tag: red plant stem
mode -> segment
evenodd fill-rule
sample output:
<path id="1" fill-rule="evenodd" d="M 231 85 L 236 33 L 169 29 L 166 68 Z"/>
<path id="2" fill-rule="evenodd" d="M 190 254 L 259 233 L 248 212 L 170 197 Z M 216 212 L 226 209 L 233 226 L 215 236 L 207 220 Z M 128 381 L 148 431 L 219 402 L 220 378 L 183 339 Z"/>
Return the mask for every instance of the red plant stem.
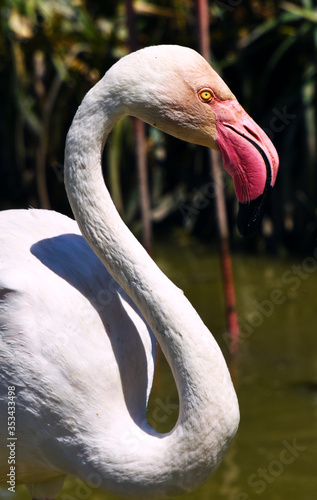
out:
<path id="1" fill-rule="evenodd" d="M 211 172 L 215 185 L 215 189 L 216 197 L 215 197 L 217 221 L 220 243 L 220 252 L 224 287 L 226 310 L 227 329 L 231 340 L 231 351 L 235 352 L 238 346 L 239 334 L 239 329 L 238 318 L 236 310 L 236 299 L 231 256 L 230 252 L 229 237 L 225 200 L 222 179 L 222 168 L 218 152 L 210 150 L 210 164 Z M 200 52 L 206 60 L 210 61 L 209 13 L 208 0 L 197 0 L 198 19 Z"/>
<path id="2" fill-rule="evenodd" d="M 152 240 L 152 233 L 151 214 L 148 176 L 147 165 L 147 153 L 146 142 L 145 123 L 135 118 L 133 120 L 133 125 L 136 148 L 136 154 L 138 174 L 138 178 L 140 197 L 140 202 L 142 222 L 142 243 L 147 252 L 151 254 Z M 137 50 L 137 39 L 135 27 L 135 18 L 132 0 L 126 0 L 126 14 L 129 37 L 129 46 L 130 52 Z"/>

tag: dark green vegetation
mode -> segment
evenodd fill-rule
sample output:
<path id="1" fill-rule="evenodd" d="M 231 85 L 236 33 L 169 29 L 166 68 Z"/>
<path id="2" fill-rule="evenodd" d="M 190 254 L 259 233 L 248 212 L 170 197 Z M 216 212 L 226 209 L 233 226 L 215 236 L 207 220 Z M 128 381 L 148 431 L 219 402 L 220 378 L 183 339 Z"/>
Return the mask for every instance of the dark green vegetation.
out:
<path id="1" fill-rule="evenodd" d="M 48 0 L 5 0 L 1 2 L 0 51 L 0 82 L 1 100 L 0 123 L 0 208 L 33 206 L 50 207 L 69 214 L 69 209 L 61 179 L 65 136 L 76 109 L 85 93 L 117 59 L 129 51 L 124 1 Z M 219 0 L 210 3 L 211 49 L 215 67 L 222 75 L 246 110 L 266 131 L 278 149 L 281 165 L 277 183 L 260 233 L 246 242 L 237 237 L 235 228 L 236 204 L 231 181 L 224 176 L 233 246 L 253 250 L 290 251 L 309 252 L 315 247 L 317 196 L 316 160 L 317 60 L 317 13 L 315 0 L 299 0 L 295 2 Z M 216 233 L 213 208 L 214 190 L 204 149 L 181 143 L 152 129 L 147 129 L 150 185 L 155 230 L 180 226 L 200 238 L 214 239 Z M 198 49 L 196 5 L 194 0 L 135 1 L 136 21 L 139 46 L 166 43 L 184 44 Z M 127 119 L 113 132 L 105 153 L 105 176 L 116 203 L 125 221 L 137 232 L 139 225 L 139 199 L 134 157 L 131 120 Z"/>

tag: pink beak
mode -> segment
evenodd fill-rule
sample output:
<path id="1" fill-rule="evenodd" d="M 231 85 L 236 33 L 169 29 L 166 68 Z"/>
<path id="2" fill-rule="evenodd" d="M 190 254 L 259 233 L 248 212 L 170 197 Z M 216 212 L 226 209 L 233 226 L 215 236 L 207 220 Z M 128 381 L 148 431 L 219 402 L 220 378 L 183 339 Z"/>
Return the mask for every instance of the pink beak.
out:
<path id="1" fill-rule="evenodd" d="M 262 219 L 266 203 L 272 188 L 275 182 L 279 163 L 278 156 L 274 146 L 262 129 L 255 123 L 236 100 L 215 101 L 212 106 L 216 116 L 217 140 L 217 145 L 222 156 L 224 167 L 233 179 L 236 193 L 239 203 L 239 212 L 237 222 L 240 233 L 245 236 L 252 234 L 256 229 Z"/>

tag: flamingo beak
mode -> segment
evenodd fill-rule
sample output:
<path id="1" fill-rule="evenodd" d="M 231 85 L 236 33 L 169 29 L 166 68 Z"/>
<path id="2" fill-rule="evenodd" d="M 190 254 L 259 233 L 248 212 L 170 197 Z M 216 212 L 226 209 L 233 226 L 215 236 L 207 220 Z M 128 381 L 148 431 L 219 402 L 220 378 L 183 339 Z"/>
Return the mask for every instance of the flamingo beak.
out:
<path id="1" fill-rule="evenodd" d="M 216 140 L 218 148 L 222 156 L 224 167 L 233 179 L 236 193 L 239 204 L 239 211 L 237 221 L 239 232 L 245 237 L 255 232 L 265 212 L 265 207 L 271 191 L 275 183 L 279 162 L 277 153 L 271 141 L 265 133 L 244 110 L 234 98 L 233 100 L 220 101 L 213 107 L 216 117 L 217 138 Z"/>

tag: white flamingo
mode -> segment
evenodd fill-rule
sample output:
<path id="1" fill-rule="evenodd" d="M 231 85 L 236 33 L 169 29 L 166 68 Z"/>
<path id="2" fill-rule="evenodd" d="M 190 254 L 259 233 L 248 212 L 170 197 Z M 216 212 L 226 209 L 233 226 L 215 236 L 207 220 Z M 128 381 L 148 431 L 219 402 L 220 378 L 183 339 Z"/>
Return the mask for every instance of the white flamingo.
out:
<path id="1" fill-rule="evenodd" d="M 65 180 L 67 192 L 77 223 L 60 214 L 43 210 L 23 210 L 2 212 L 0 219 L 1 256 L 0 295 L 0 359 L 1 446 L 0 483 L 8 487 L 10 440 L 8 436 L 8 388 L 14 388 L 15 413 L 12 452 L 15 456 L 13 481 L 27 484 L 33 498 L 55 498 L 67 474 L 76 476 L 104 491 L 114 492 L 119 495 L 156 498 L 192 490 L 204 481 L 216 470 L 237 430 L 239 415 L 237 399 L 225 361 L 216 342 L 185 296 L 158 268 L 121 220 L 104 185 L 101 169 L 101 155 L 106 138 L 115 122 L 124 115 L 133 115 L 179 138 L 220 150 L 226 168 L 233 177 L 238 198 L 243 210 L 238 223 L 243 233 L 252 231 L 262 212 L 266 194 L 275 181 L 278 165 L 276 151 L 265 134 L 244 111 L 226 85 L 202 57 L 191 49 L 175 46 L 159 46 L 147 48 L 122 58 L 86 96 L 78 110 L 67 137 L 65 157 Z M 171 433 L 159 434 L 146 422 L 146 408 L 154 370 L 155 337 L 159 343 L 171 367 L 178 388 L 180 404 L 178 421 Z"/>

